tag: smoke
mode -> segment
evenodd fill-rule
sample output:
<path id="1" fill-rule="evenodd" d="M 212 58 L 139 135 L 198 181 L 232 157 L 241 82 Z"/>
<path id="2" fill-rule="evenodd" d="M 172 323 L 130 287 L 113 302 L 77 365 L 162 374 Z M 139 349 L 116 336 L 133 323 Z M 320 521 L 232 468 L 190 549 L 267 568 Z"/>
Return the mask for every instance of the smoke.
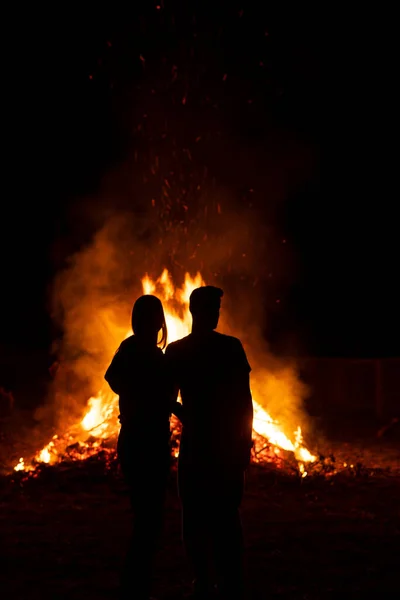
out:
<path id="1" fill-rule="evenodd" d="M 113 353 L 128 331 L 132 304 L 141 291 L 140 279 L 147 273 L 154 279 L 167 267 L 177 287 L 182 283 L 186 272 L 193 274 L 200 271 L 205 281 L 224 287 L 224 309 L 220 330 L 241 337 L 254 371 L 253 380 L 266 407 L 284 423 L 299 423 L 305 391 L 294 365 L 273 357 L 264 336 L 268 304 L 279 286 L 292 282 L 293 272 L 287 259 L 281 252 L 281 235 L 274 221 L 276 209 L 290 191 L 307 177 L 309 154 L 294 141 L 279 137 L 279 144 L 272 134 L 262 150 L 257 143 L 244 147 L 241 139 L 236 139 L 230 125 L 204 100 L 182 104 L 181 91 L 167 84 L 163 93 L 154 93 L 153 87 L 161 91 L 162 85 L 149 81 L 137 95 L 135 110 L 131 110 L 123 125 L 134 132 L 132 143 L 134 149 L 125 160 L 103 178 L 100 192 L 90 198 L 80 199 L 70 207 L 67 247 L 72 238 L 78 249 L 66 260 L 55 279 L 52 291 L 52 317 L 63 333 L 54 348 L 62 360 L 50 393 L 50 409 L 40 409 L 38 418 L 50 415 L 64 424 L 80 417 L 88 398 L 102 388 L 104 372 Z"/>
<path id="2" fill-rule="evenodd" d="M 299 380 L 295 366 L 273 356 L 263 336 L 263 323 L 265 312 L 262 289 L 259 282 L 266 267 L 265 260 L 265 245 L 261 243 L 264 226 L 247 214 L 247 220 L 239 209 L 222 209 L 228 205 L 227 192 L 215 189 L 206 195 L 207 203 L 199 201 L 197 218 L 160 232 L 159 216 L 152 206 L 140 213 L 115 211 L 107 217 L 90 242 L 69 258 L 65 267 L 56 277 L 53 288 L 53 318 L 63 332 L 62 338 L 56 342 L 55 349 L 61 360 L 50 394 L 51 403 L 37 412 L 38 419 L 50 417 L 56 425 L 68 426 L 82 417 L 88 398 L 96 394 L 104 385 L 104 374 L 113 354 L 129 330 L 131 309 L 136 297 L 142 293 L 141 278 L 147 273 L 155 280 L 166 266 L 171 272 L 176 285 L 180 286 L 187 271 L 194 275 L 199 270 L 206 282 L 222 286 L 225 292 L 220 331 L 238 336 L 243 342 L 253 370 L 252 385 L 258 399 L 274 418 L 278 418 L 289 436 L 304 419 L 302 402 L 306 390 Z M 211 225 L 206 226 L 212 210 Z"/>
<path id="3" fill-rule="evenodd" d="M 219 330 L 237 337 L 242 341 L 252 370 L 251 379 L 251 387 L 253 395 L 265 410 L 275 419 L 279 422 L 284 432 L 288 437 L 293 439 L 293 434 L 300 424 L 303 432 L 307 434 L 311 431 L 311 423 L 305 409 L 305 400 L 310 392 L 307 386 L 301 379 L 298 366 L 294 358 L 288 357 L 279 357 L 274 355 L 263 333 L 263 320 L 268 317 L 258 286 L 242 286 L 240 290 L 236 288 L 235 293 L 231 294 L 228 289 L 223 301 L 223 307 Z"/>

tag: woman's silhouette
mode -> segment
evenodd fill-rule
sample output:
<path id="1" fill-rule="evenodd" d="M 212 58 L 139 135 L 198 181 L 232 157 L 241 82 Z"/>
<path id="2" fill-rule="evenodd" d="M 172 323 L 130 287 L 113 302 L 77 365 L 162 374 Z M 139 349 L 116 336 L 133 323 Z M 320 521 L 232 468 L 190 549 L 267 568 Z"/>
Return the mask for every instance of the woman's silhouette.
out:
<path id="1" fill-rule="evenodd" d="M 163 351 L 167 342 L 167 330 L 163 308 L 160 299 L 151 295 L 145 295 L 138 298 L 133 307 L 132 316 L 132 327 L 134 334 L 121 343 L 104 377 L 114 392 L 119 395 L 120 418 L 121 426 L 117 449 L 119 462 L 125 479 L 129 487 L 134 518 L 133 534 L 122 577 L 122 597 L 148 598 L 151 581 L 151 569 L 155 547 L 162 525 L 164 501 L 170 462 L 170 450 L 169 446 L 170 430 L 169 419 L 171 409 Z"/>

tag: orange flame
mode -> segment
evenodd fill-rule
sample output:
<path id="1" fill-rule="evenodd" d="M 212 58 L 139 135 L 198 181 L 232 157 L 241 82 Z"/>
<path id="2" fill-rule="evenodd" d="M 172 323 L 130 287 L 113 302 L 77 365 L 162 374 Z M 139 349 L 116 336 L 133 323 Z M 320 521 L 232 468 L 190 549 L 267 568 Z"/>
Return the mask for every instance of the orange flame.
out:
<path id="1" fill-rule="evenodd" d="M 74 459 L 83 459 L 97 452 L 102 440 L 116 435 L 119 431 L 118 414 L 118 397 L 110 391 L 106 383 L 96 396 L 90 398 L 84 415 L 81 421 L 62 436 L 55 435 L 52 439 L 41 451 L 36 454 L 31 464 L 25 464 L 24 458 L 20 458 L 18 464 L 13 468 L 17 471 L 33 471 L 37 463 L 55 464 L 61 461 L 67 448 L 73 446 L 74 451 L 68 455 Z M 191 318 L 189 310 L 189 296 L 194 289 L 205 284 L 199 272 L 193 277 L 187 273 L 182 288 L 175 288 L 168 270 L 164 269 L 159 278 L 154 281 L 146 274 L 141 281 L 144 294 L 157 294 L 163 302 L 168 330 L 169 342 L 174 341 L 189 334 L 191 327 Z M 280 379 L 272 375 L 268 382 L 257 380 L 257 374 L 253 374 L 253 379 L 257 384 L 253 390 L 254 420 L 254 431 L 275 447 L 275 454 L 279 455 L 280 449 L 294 453 L 299 463 L 299 470 L 304 478 L 307 474 L 303 463 L 314 462 L 316 459 L 303 444 L 301 428 L 297 427 L 291 439 L 284 433 L 279 423 L 271 417 L 262 405 L 262 400 L 258 396 L 258 391 L 263 384 L 277 387 L 274 393 L 290 394 L 290 385 L 286 385 L 284 373 Z M 97 440 L 89 444 L 87 440 L 89 435 Z M 110 347 L 110 356 L 115 349 Z M 129 330 L 126 337 L 131 335 Z"/>

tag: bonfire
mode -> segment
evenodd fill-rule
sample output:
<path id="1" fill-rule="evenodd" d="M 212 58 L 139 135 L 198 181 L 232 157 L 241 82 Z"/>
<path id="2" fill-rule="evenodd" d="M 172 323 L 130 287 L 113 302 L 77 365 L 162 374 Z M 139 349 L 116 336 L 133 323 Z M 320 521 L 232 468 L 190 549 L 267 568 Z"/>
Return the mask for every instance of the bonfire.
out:
<path id="1" fill-rule="evenodd" d="M 118 411 L 118 397 L 110 391 L 105 381 L 103 386 L 94 397 L 89 398 L 81 420 L 62 433 L 54 435 L 52 439 L 28 461 L 21 457 L 15 467 L 15 471 L 22 471 L 32 474 L 43 464 L 54 465 L 67 460 L 84 460 L 103 451 L 115 455 L 115 440 L 119 432 Z M 278 462 L 290 454 L 293 463 L 302 477 L 307 476 L 307 468 L 316 461 L 316 456 L 311 453 L 304 444 L 301 427 L 297 425 L 291 436 L 284 432 L 282 425 L 269 414 L 255 390 L 252 390 L 254 411 L 254 440 L 253 461 L 259 463 Z M 155 294 L 163 301 L 167 324 L 169 341 L 175 341 L 187 335 L 191 327 L 191 316 L 189 310 L 189 298 L 192 290 L 206 284 L 199 272 L 193 277 L 187 273 L 182 287 L 178 288 L 174 285 L 168 270 L 164 269 L 159 278 L 153 281 L 147 274 L 142 280 L 143 294 Z M 173 445 L 173 453 L 176 458 L 179 453 L 179 423 L 173 416 L 171 422 Z M 252 374 L 252 380 L 256 382 L 257 372 Z M 116 348 L 109 348 L 111 357 Z M 130 336 L 132 331 L 127 331 L 126 337 Z M 259 382 L 255 389 L 261 388 Z"/>

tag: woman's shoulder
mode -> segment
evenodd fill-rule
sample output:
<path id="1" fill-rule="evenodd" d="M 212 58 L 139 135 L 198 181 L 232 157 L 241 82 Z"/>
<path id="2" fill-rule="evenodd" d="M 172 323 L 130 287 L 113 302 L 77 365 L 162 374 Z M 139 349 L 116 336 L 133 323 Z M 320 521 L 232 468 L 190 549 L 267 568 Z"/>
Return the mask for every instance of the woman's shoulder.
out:
<path id="1" fill-rule="evenodd" d="M 120 353 L 127 353 L 135 351 L 137 345 L 136 342 L 135 337 L 136 336 L 132 335 L 122 341 L 118 349 L 119 354 Z"/>
<path id="2" fill-rule="evenodd" d="M 120 348 L 129 347 L 133 346 L 135 343 L 136 342 L 135 337 L 134 335 L 130 335 L 130 336 L 126 338 L 121 342 L 120 347 Z"/>
<path id="3" fill-rule="evenodd" d="M 142 360 L 161 360 L 165 359 L 163 351 L 158 346 L 147 347 L 142 347 L 137 341 L 134 335 L 131 335 L 122 342 L 119 347 L 118 351 L 125 356 L 135 357 Z"/>

